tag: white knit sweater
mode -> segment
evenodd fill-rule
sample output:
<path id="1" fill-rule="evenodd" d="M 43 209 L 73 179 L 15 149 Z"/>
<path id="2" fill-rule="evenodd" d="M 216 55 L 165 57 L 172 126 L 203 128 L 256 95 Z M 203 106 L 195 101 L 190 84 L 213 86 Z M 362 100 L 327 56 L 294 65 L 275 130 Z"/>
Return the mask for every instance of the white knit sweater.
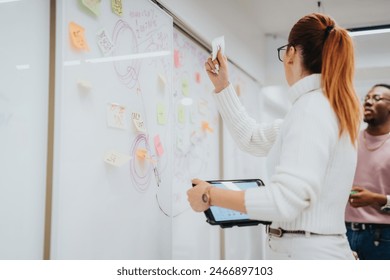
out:
<path id="1" fill-rule="evenodd" d="M 273 221 L 273 227 L 280 227 L 287 230 L 304 230 L 317 233 L 328 234 L 340 234 L 345 233 L 344 215 L 345 208 L 353 180 L 357 159 L 357 152 L 350 140 L 349 135 L 345 132 L 340 139 L 337 118 L 327 99 L 322 92 L 320 85 L 321 76 L 316 73 L 300 80 L 290 88 L 288 93 L 294 105 L 283 121 L 277 120 L 270 124 L 259 124 L 249 116 L 241 104 L 232 85 L 228 87 L 218 94 L 214 94 L 220 113 L 231 134 L 240 148 L 255 155 L 268 157 L 270 183 L 266 187 L 247 190 L 245 196 L 245 205 L 249 216 L 253 219 Z"/>

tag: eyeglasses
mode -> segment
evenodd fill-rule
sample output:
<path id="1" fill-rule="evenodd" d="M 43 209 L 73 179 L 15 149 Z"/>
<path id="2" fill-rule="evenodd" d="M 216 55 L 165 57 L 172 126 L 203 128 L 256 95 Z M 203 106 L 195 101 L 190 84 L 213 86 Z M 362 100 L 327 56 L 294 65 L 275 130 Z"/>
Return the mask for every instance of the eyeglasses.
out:
<path id="1" fill-rule="evenodd" d="M 379 95 L 373 95 L 371 96 L 367 95 L 366 97 L 365 95 L 364 102 L 370 101 L 368 100 L 372 100 L 375 103 L 380 101 L 383 100 L 390 101 L 390 99 L 382 97 Z"/>
<path id="2" fill-rule="evenodd" d="M 278 58 L 282 63 L 283 61 L 284 52 L 281 53 L 281 51 L 286 51 L 290 44 L 287 44 L 282 46 L 278 48 L 277 49 L 278 54 Z"/>

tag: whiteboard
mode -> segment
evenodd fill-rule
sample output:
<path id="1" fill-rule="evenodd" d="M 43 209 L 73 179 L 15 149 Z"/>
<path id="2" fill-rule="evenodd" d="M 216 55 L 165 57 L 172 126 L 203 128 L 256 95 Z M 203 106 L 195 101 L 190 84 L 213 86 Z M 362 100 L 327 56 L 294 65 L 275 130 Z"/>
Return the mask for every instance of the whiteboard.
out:
<path id="1" fill-rule="evenodd" d="M 266 177 L 265 158 L 256 157 L 239 149 L 230 134 L 227 128 L 223 125 L 223 171 L 224 179 L 250 179 L 259 178 L 266 182 Z M 264 259 L 264 246 L 265 230 L 263 225 L 257 225 L 259 226 L 224 229 L 225 243 L 225 259 Z M 229 65 L 230 75 L 230 81 L 234 87 L 242 104 L 250 116 L 259 122 L 263 120 L 263 98 L 260 97 L 261 88 L 258 83 L 253 80 L 241 70 L 234 65 Z"/>
<path id="2" fill-rule="evenodd" d="M 96 1 L 61 1 L 57 6 L 57 52 L 55 153 L 51 255 L 53 259 L 171 259 L 172 220 L 171 216 L 172 170 L 172 139 L 173 107 L 171 95 L 172 89 L 172 18 L 148 0 L 132 1 L 122 1 L 122 6 L 111 6 L 111 1 L 97 1 L 97 5 L 87 6 Z"/>
<path id="3" fill-rule="evenodd" d="M 174 149 L 173 188 L 172 193 L 173 210 L 172 255 L 173 259 L 220 259 L 220 239 L 219 228 L 211 226 L 205 222 L 205 217 L 203 213 L 197 213 L 190 209 L 187 199 L 186 191 L 191 187 L 191 179 L 196 178 L 207 180 L 220 178 L 220 160 L 219 145 L 220 141 L 219 126 L 219 115 L 212 96 L 213 87 L 204 68 L 204 64 L 210 54 L 198 44 L 175 28 L 173 38 L 174 51 L 173 56 L 174 64 L 173 76 L 174 130 L 173 136 L 175 145 Z"/>
<path id="4" fill-rule="evenodd" d="M 48 0 L 35 0 L 4 3 L 0 4 L 0 32 L 3 38 L 0 49 L 0 74 L 1 78 L 0 89 L 0 192 L 0 259 L 43 259 L 43 243 L 46 173 L 48 96 L 49 70 L 49 28 L 50 4 Z"/>

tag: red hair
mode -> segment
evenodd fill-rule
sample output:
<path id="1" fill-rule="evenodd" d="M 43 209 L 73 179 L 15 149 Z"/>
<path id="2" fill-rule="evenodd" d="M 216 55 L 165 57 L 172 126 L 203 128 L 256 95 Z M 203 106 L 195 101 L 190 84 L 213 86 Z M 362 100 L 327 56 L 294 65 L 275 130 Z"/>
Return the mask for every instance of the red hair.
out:
<path id="1" fill-rule="evenodd" d="M 353 41 L 346 30 L 338 26 L 334 20 L 324 14 L 313 13 L 302 18 L 295 24 L 290 33 L 289 38 L 289 44 L 300 48 L 302 53 L 303 67 L 312 74 L 315 73 L 321 73 L 321 84 L 325 95 L 328 99 L 337 117 L 339 125 L 339 137 L 346 131 L 355 146 L 361 120 L 360 103 L 355 91 L 353 84 L 354 70 L 355 65 Z"/>

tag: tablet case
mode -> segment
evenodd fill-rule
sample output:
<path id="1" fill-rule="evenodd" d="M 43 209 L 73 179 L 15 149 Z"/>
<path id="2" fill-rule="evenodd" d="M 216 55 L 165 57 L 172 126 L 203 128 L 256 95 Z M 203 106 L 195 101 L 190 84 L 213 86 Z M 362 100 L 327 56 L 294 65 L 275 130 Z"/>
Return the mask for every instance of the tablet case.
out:
<path id="1" fill-rule="evenodd" d="M 218 225 L 222 228 L 230 228 L 234 226 L 242 227 L 245 226 L 255 226 L 261 224 L 267 225 L 272 223 L 268 221 L 253 220 L 251 219 L 232 220 L 216 221 L 212 212 L 211 208 L 210 208 L 205 211 L 204 211 L 206 218 L 206 222 L 207 222 L 211 225 Z M 240 183 L 241 182 L 256 182 L 259 187 L 263 187 L 265 186 L 262 180 L 258 179 L 236 179 L 232 180 L 218 180 L 206 181 L 211 184 L 216 184 L 226 182 Z"/>

